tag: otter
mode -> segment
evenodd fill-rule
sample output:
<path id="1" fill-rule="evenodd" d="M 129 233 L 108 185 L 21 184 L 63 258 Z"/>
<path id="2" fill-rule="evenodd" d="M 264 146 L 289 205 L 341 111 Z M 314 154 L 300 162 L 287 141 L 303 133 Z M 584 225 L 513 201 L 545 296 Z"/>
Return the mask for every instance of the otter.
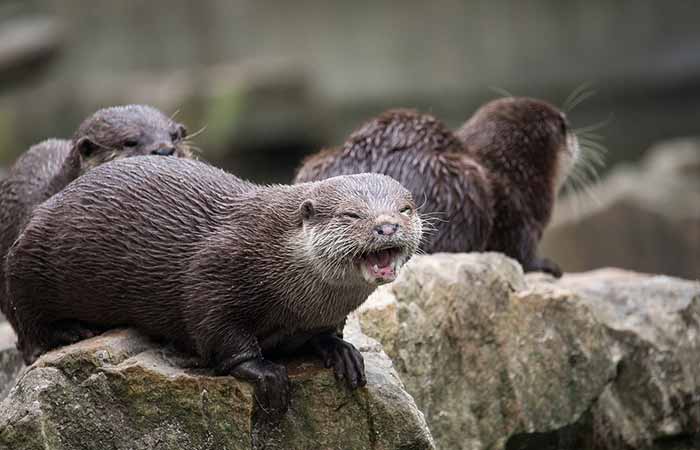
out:
<path id="1" fill-rule="evenodd" d="M 427 253 L 446 252 L 498 251 L 518 260 L 526 271 L 545 271 L 559 278 L 562 273 L 557 264 L 546 258 L 537 257 L 536 250 L 543 231 L 549 221 L 556 196 L 578 156 L 579 146 L 565 115 L 547 102 L 530 98 L 503 98 L 488 103 L 482 107 L 455 133 L 434 116 L 407 109 L 390 110 L 364 124 L 339 148 L 324 150 L 305 159 L 296 174 L 295 183 L 306 182 L 343 174 L 371 172 L 389 175 L 407 187 L 416 199 L 426 201 L 420 209 L 423 216 L 434 219 L 434 233 L 423 242 L 421 249 Z"/>
<path id="2" fill-rule="evenodd" d="M 172 120 L 153 107 L 142 105 L 128 105 L 105 108 L 96 112 L 81 123 L 71 140 L 49 139 L 33 146 L 18 158 L 6 179 L 0 181 L 0 309 L 15 329 L 14 313 L 8 307 L 4 292 L 3 262 L 8 250 L 26 223 L 33 209 L 87 171 L 105 162 L 120 158 L 151 154 L 166 156 L 192 157 L 186 141 L 187 131 L 183 125 Z"/>
<path id="3" fill-rule="evenodd" d="M 333 366 L 336 377 L 353 389 L 366 384 L 362 355 L 338 333 L 348 313 L 358 307 L 378 285 L 392 281 L 420 244 L 422 224 L 409 191 L 388 176 L 373 174 L 345 176 L 305 184 L 259 186 L 194 160 L 146 156 L 117 160 L 93 169 L 38 207 L 6 259 L 9 300 L 16 310 L 20 346 L 25 362 L 30 365 L 44 351 L 65 345 L 110 327 L 131 326 L 154 338 L 169 341 L 182 350 L 199 356 L 206 367 L 255 383 L 259 404 L 272 414 L 284 412 L 288 403 L 288 381 L 285 367 L 266 358 L 307 349 L 321 356 L 327 367 Z"/>

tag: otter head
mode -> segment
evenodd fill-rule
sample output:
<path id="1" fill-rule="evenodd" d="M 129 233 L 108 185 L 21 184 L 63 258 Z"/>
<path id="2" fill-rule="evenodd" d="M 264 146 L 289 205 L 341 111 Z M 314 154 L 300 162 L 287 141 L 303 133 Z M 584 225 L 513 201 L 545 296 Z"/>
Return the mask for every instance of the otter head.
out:
<path id="1" fill-rule="evenodd" d="M 519 169 L 523 178 L 529 178 L 535 174 L 529 173 L 532 169 L 554 183 L 552 187 L 556 192 L 563 184 L 579 156 L 579 148 L 578 141 L 564 113 L 549 103 L 536 99 L 521 97 L 509 97 L 492 101 L 481 107 L 474 115 L 456 134 L 473 150 L 491 154 L 491 159 L 499 160 L 505 158 L 510 160 L 498 162 Z M 494 155 L 494 148 L 509 149 L 501 155 Z M 518 158 L 520 163 L 516 165 L 512 158 Z"/>
<path id="2" fill-rule="evenodd" d="M 155 108 L 144 105 L 129 105 L 101 109 L 82 122 L 72 140 L 73 149 L 78 154 L 82 172 L 108 161 L 121 158 L 144 155 L 172 156 L 190 158 L 191 154 L 185 141 L 187 134 L 185 127 L 169 118 Z"/>
<path id="3" fill-rule="evenodd" d="M 364 285 L 375 286 L 393 281 L 401 268 L 417 249 L 421 240 L 422 224 L 410 192 L 392 178 L 377 174 L 361 174 L 335 177 L 311 184 L 305 200 L 301 203 L 298 212 L 303 231 L 304 249 L 314 269 L 329 284 L 353 286 Z"/>

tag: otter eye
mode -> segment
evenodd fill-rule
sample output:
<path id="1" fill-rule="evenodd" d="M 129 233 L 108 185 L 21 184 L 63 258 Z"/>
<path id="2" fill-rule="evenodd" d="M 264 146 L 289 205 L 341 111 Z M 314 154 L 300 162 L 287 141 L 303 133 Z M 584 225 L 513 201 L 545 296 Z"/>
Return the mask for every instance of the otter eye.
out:
<path id="1" fill-rule="evenodd" d="M 342 216 L 346 218 L 355 219 L 359 219 L 361 218 L 360 215 L 354 212 L 350 211 L 347 211 L 342 213 Z"/>
<path id="2" fill-rule="evenodd" d="M 180 138 L 180 136 L 178 132 L 171 132 L 170 135 L 171 141 L 174 142 L 178 141 Z"/>
<path id="3" fill-rule="evenodd" d="M 138 145 L 138 141 L 134 139 L 128 139 L 123 142 L 123 146 L 126 147 L 135 147 Z"/>
<path id="4" fill-rule="evenodd" d="M 408 216 L 412 214 L 413 211 L 411 207 L 409 206 L 404 206 L 400 211 L 400 213 Z"/>

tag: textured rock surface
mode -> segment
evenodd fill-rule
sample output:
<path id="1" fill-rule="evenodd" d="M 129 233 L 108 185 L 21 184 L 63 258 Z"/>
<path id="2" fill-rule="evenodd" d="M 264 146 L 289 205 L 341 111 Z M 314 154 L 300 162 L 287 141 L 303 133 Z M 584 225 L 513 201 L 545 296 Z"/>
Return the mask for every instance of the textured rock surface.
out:
<path id="1" fill-rule="evenodd" d="M 423 417 L 399 381 L 390 362 L 377 343 L 359 334 L 359 326 L 351 327 L 347 334 L 364 352 L 368 379 L 367 387 L 353 393 L 337 384 L 330 370 L 322 368 L 314 361 L 295 360 L 288 363 L 293 392 L 290 410 L 279 424 L 270 424 L 256 407 L 251 386 L 229 377 L 214 377 L 198 369 L 185 369 L 187 362 L 166 351 L 155 347 L 132 331 L 116 331 L 45 355 L 23 374 L 14 388 L 0 406 L 0 449 L 240 449 L 260 448 L 271 449 L 429 449 L 434 447 Z"/>
<path id="2" fill-rule="evenodd" d="M 608 448 L 644 448 L 651 445 L 657 448 L 700 448 L 700 310 L 700 283 L 661 276 L 648 276 L 617 270 L 607 269 L 587 273 L 570 275 L 557 283 L 578 293 L 581 299 L 607 327 L 615 342 L 613 351 L 618 362 L 615 380 L 605 390 L 592 410 L 596 435 L 605 436 Z"/>
<path id="3" fill-rule="evenodd" d="M 566 276 L 560 282 L 539 274 L 523 277 L 519 265 L 499 254 L 438 255 L 415 257 L 396 282 L 377 291 L 358 312 L 363 331 L 379 339 L 390 354 L 401 377 L 426 417 L 439 449 L 693 448 L 700 425 L 700 384 L 696 374 L 700 356 L 698 331 L 700 284 L 666 277 L 651 277 L 614 269 Z"/>
<path id="4" fill-rule="evenodd" d="M 659 273 L 693 279 L 700 277 L 700 139 L 669 141 L 651 149 L 645 160 L 638 166 L 624 166 L 617 168 L 599 185 L 591 190 L 593 201 L 585 198 L 569 198 L 559 202 L 551 225 L 546 232 L 540 248 L 541 253 L 559 262 L 566 271 L 581 271 L 610 266 L 650 273 Z"/>
<path id="5" fill-rule="evenodd" d="M 0 314 L 0 402 L 6 397 L 20 372 L 24 366 L 22 362 L 21 356 L 15 347 L 15 334 L 8 322 L 3 322 L 3 318 Z"/>

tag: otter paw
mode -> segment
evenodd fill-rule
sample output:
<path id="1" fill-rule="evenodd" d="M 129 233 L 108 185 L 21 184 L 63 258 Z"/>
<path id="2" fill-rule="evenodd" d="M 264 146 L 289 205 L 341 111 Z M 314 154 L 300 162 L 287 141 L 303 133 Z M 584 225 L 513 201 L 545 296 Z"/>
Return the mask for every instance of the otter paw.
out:
<path id="1" fill-rule="evenodd" d="M 289 382 L 287 371 L 285 366 L 267 361 L 260 358 L 246 361 L 238 365 L 231 371 L 231 375 L 251 382 L 255 384 L 255 397 L 259 407 L 271 418 L 277 419 L 283 415 L 288 409 L 290 393 Z"/>
<path id="2" fill-rule="evenodd" d="M 558 264 L 551 260 L 547 258 L 539 258 L 534 261 L 531 269 L 528 271 L 540 271 L 551 275 L 556 278 L 561 278 L 563 274 L 561 269 Z"/>
<path id="3" fill-rule="evenodd" d="M 326 367 L 333 367 L 336 379 L 339 381 L 345 380 L 348 386 L 353 389 L 366 385 L 366 377 L 363 356 L 353 345 L 334 335 L 322 335 L 314 338 L 314 348 L 322 359 Z"/>

